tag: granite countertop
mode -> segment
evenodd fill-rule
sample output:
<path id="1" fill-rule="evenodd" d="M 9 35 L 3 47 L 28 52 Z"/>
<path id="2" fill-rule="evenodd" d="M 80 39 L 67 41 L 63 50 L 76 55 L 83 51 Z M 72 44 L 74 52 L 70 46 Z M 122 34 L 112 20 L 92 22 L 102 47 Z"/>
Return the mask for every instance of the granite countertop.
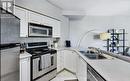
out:
<path id="1" fill-rule="evenodd" d="M 110 59 L 93 60 L 89 59 L 82 54 L 77 50 L 72 48 L 61 48 L 57 50 L 70 50 L 74 51 L 81 57 L 83 57 L 81 58 L 87 62 L 85 63 L 87 63 L 93 67 L 102 77 L 108 81 L 130 81 L 130 63 L 127 62 L 119 59 L 118 58 Z"/>
<path id="2" fill-rule="evenodd" d="M 130 69 L 129 71 L 130 67 L 130 63 L 127 63 L 127 62 L 116 59 L 111 59 L 113 60 L 99 60 L 89 61 L 88 63 L 102 76 L 108 81 L 130 81 Z"/>

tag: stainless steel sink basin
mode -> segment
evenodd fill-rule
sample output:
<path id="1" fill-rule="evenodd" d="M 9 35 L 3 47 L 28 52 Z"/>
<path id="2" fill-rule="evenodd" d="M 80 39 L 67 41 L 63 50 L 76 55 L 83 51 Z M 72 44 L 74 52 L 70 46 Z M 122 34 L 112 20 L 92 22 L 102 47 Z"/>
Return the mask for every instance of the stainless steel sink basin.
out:
<path id="1" fill-rule="evenodd" d="M 102 55 L 96 54 L 86 54 L 84 55 L 90 59 L 108 59 Z"/>
<path id="2" fill-rule="evenodd" d="M 102 59 L 107 59 L 104 55 L 93 53 L 89 53 L 82 51 L 79 52 L 81 53 L 88 58 L 93 60 Z"/>

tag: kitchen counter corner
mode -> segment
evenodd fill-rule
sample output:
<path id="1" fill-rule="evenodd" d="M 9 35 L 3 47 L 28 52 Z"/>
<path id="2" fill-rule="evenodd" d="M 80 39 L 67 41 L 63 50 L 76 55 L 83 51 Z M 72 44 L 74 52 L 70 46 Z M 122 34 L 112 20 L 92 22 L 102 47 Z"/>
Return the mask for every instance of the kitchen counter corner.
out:
<path id="1" fill-rule="evenodd" d="M 103 78 L 107 80 L 105 81 L 130 81 L 130 69 L 129 71 L 130 67 L 130 63 L 127 62 L 119 59 L 115 57 L 113 58 L 115 59 L 104 59 L 100 60 L 102 59 L 98 60 L 93 60 L 89 59 L 82 54 L 76 49 L 72 48 L 60 48 L 57 50 L 67 50 L 74 51 L 87 63 L 91 66 L 103 77 L 105 77 Z"/>
<path id="2" fill-rule="evenodd" d="M 26 52 L 22 53 L 21 53 L 19 58 L 22 59 L 27 58 L 32 56 L 32 55 Z"/>

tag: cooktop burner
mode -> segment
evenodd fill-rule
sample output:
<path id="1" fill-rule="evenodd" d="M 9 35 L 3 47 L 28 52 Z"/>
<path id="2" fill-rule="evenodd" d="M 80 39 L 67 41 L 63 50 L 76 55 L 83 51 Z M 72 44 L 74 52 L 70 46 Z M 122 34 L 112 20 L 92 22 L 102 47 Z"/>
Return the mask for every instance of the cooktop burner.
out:
<path id="1" fill-rule="evenodd" d="M 33 55 L 41 55 L 45 54 L 50 53 L 50 52 L 49 48 L 48 50 L 36 50 L 28 49 L 27 52 Z"/>
<path id="2" fill-rule="evenodd" d="M 38 54 L 43 52 L 41 51 L 35 51 L 34 53 Z"/>
<path id="3" fill-rule="evenodd" d="M 33 56 L 38 56 L 50 53 L 51 54 L 53 54 L 57 52 L 56 50 L 48 48 L 47 42 L 37 42 L 33 43 L 27 43 L 27 46 L 26 51 L 32 55 Z"/>

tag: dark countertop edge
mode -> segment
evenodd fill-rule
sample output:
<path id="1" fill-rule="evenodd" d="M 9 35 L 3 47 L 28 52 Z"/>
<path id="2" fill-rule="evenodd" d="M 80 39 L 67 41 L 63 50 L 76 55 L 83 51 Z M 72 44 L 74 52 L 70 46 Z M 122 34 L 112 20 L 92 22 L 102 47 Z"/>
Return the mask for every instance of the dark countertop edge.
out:
<path id="1" fill-rule="evenodd" d="M 20 47 L 20 43 L 9 43 L 7 44 L 0 44 L 0 50 L 8 49 L 16 47 Z"/>

